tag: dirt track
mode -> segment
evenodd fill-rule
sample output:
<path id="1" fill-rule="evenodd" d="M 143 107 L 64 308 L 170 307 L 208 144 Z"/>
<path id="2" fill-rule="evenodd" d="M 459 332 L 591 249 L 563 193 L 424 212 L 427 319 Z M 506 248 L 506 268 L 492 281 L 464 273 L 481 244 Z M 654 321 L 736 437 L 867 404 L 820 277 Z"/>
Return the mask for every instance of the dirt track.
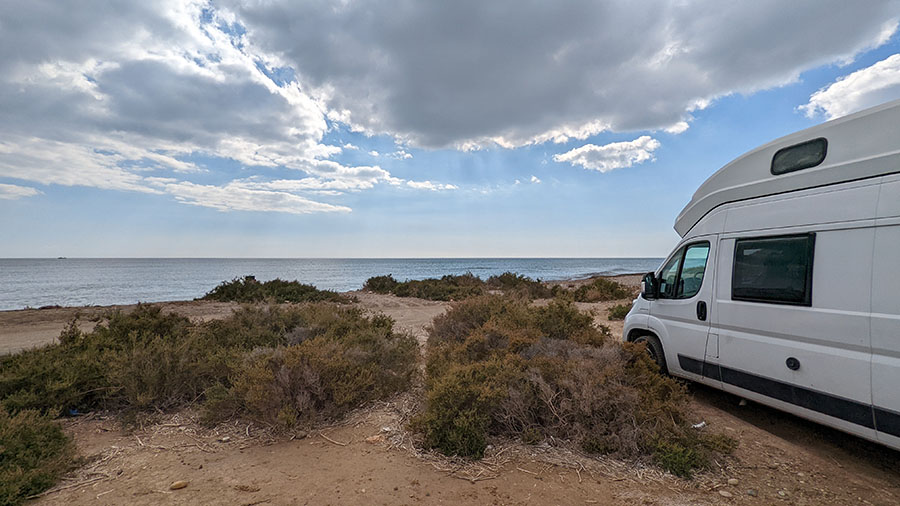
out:
<path id="1" fill-rule="evenodd" d="M 738 398 L 694 384 L 692 404 L 697 421 L 705 421 L 710 429 L 727 433 L 740 442 L 733 456 L 692 480 L 683 480 L 633 464 L 590 458 L 555 449 L 498 442 L 483 462 L 466 464 L 415 452 L 402 428 L 413 404 L 408 395 L 355 414 L 345 424 L 316 431 L 296 439 L 268 439 L 256 426 L 226 426 L 208 431 L 192 421 L 190 411 L 164 417 L 159 423 L 131 432 L 121 430 L 114 421 L 90 415 L 64 422 L 88 462 L 67 484 L 72 487 L 41 497 L 40 504 L 472 504 L 896 504 L 900 503 L 900 453 L 753 403 L 740 406 Z M 443 303 L 358 293 L 361 306 L 393 316 L 399 325 L 424 340 L 424 326 L 448 307 Z M 0 314 L 3 343 L 15 328 L 25 332 L 45 320 L 61 329 L 71 316 L 68 309 Z M 168 304 L 165 309 L 185 312 L 194 319 L 227 316 L 233 305 L 190 302 Z M 611 326 L 620 335 L 622 323 L 606 321 L 605 304 L 580 305 L 595 311 L 597 321 Z M 189 482 L 185 489 L 173 491 L 168 486 L 177 479 Z M 44 333 L 41 342 L 53 341 Z"/>

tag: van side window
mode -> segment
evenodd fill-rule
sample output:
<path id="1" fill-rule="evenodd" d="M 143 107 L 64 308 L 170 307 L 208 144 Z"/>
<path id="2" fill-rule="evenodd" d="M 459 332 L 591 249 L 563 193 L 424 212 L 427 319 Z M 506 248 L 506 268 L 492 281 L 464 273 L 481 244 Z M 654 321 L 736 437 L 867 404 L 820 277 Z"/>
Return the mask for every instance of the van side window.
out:
<path id="1" fill-rule="evenodd" d="M 710 247 L 709 242 L 699 242 L 687 246 L 678 251 L 660 271 L 660 298 L 679 299 L 692 297 L 698 293 L 701 287 Z"/>
<path id="2" fill-rule="evenodd" d="M 680 276 L 679 286 L 676 295 L 677 298 L 690 298 L 697 294 L 701 288 L 710 247 L 708 242 L 689 245 L 686 251 Z"/>
<path id="3" fill-rule="evenodd" d="M 741 239 L 736 240 L 732 279 L 732 300 L 810 306 L 812 299 L 812 275 L 815 233 L 798 235 Z"/>
<path id="4" fill-rule="evenodd" d="M 770 170 L 773 175 L 779 175 L 814 167 L 819 165 L 824 161 L 827 151 L 827 140 L 824 138 L 818 138 L 777 150 L 773 157 Z"/>
<path id="5" fill-rule="evenodd" d="M 681 265 L 684 249 L 681 249 L 673 256 L 660 272 L 659 279 L 660 280 L 659 293 L 659 298 L 674 298 L 676 293 L 678 274 Z"/>

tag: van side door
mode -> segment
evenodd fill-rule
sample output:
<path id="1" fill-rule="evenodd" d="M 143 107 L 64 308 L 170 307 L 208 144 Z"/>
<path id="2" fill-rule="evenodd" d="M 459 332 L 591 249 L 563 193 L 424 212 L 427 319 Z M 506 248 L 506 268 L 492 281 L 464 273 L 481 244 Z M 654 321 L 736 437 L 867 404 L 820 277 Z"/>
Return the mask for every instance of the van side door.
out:
<path id="1" fill-rule="evenodd" d="M 717 236 L 711 235 L 694 238 L 681 247 L 668 259 L 659 272 L 659 297 L 653 301 L 650 310 L 650 328 L 659 338 L 663 347 L 669 371 L 677 375 L 699 380 L 703 377 L 695 372 L 689 364 L 686 368 L 682 357 L 697 358 L 701 364 L 705 353 L 710 322 L 710 313 L 713 290 L 713 277 Z"/>
<path id="2" fill-rule="evenodd" d="M 839 228 L 777 233 L 749 232 L 728 235 L 720 242 L 721 258 L 731 258 L 730 275 L 717 276 L 717 301 L 719 348 L 719 371 L 724 389 L 745 397 L 870 438 L 875 438 L 871 401 L 869 318 L 874 232 L 870 224 L 860 223 Z"/>

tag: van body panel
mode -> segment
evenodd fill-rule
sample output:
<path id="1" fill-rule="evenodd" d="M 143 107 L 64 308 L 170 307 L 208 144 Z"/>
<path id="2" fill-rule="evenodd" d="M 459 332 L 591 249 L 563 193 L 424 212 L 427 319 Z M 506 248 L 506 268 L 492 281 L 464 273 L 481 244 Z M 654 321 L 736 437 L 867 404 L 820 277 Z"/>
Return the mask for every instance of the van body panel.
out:
<path id="1" fill-rule="evenodd" d="M 728 209 L 724 232 L 736 232 L 849 222 L 874 219 L 878 199 L 880 179 L 843 184 L 840 189 L 833 188 L 821 189 L 795 194 L 757 199 L 752 202 L 738 204 Z M 873 226 L 871 222 L 863 226 Z"/>
<path id="2" fill-rule="evenodd" d="M 782 194 L 817 187 L 823 187 L 900 172 L 900 108 L 900 99 L 840 118 L 782 137 L 748 152 L 723 167 L 708 178 L 698 189 L 676 219 L 675 230 L 684 238 L 710 212 L 724 205 L 770 195 Z M 770 172 L 773 157 L 779 150 L 817 138 L 824 138 L 828 141 L 826 155 L 821 164 L 802 170 L 779 174 Z"/>
<path id="3" fill-rule="evenodd" d="M 757 382 L 759 389 L 784 388 L 788 391 L 779 395 L 782 401 L 833 415 L 829 404 L 846 400 L 853 404 L 843 405 L 844 415 L 856 423 L 869 428 L 873 426 L 870 407 L 872 395 L 870 376 L 871 358 L 869 281 L 872 275 L 874 227 L 816 232 L 811 307 L 732 300 L 730 268 L 719 270 L 717 306 L 720 366 L 756 376 L 729 382 L 723 373 L 723 388 L 733 391 L 747 382 Z M 735 239 L 724 239 L 723 248 L 733 252 Z M 799 368 L 793 371 L 787 364 L 788 359 L 798 360 Z"/>
<path id="4" fill-rule="evenodd" d="M 894 176 L 885 176 L 880 187 L 880 193 L 877 206 L 877 218 L 882 219 L 896 217 L 900 217 L 900 175 Z"/>
<path id="5" fill-rule="evenodd" d="M 900 438 L 900 296 L 898 292 L 900 285 L 900 224 L 878 226 L 875 230 L 875 250 L 871 288 L 872 305 L 871 322 L 873 404 L 876 408 L 875 417 L 880 439 L 888 442 L 890 438 Z M 882 200 L 887 196 L 891 200 L 900 200 L 900 193 L 895 190 L 888 194 L 882 193 Z M 896 219 L 887 218 L 883 221 L 897 222 Z"/>

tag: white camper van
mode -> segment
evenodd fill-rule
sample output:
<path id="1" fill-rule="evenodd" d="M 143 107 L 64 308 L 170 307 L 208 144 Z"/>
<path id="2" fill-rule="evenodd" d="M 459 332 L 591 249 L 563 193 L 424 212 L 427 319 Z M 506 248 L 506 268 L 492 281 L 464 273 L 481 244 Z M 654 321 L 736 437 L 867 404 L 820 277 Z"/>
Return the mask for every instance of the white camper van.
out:
<path id="1" fill-rule="evenodd" d="M 900 101 L 895 101 L 778 139 L 747 153 L 722 168 L 702 184 L 674 223 L 682 240 L 656 272 L 645 275 L 641 294 L 625 320 L 624 340 L 645 342 L 652 357 L 668 373 L 719 388 L 746 398 L 900 449 Z"/>

